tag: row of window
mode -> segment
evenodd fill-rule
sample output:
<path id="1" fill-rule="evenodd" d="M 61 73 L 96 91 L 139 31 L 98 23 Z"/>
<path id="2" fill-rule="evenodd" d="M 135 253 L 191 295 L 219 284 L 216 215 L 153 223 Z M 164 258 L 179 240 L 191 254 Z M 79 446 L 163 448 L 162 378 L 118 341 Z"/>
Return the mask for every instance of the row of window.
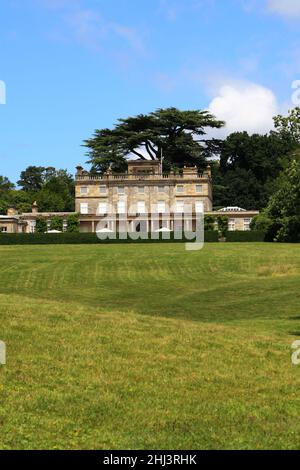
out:
<path id="1" fill-rule="evenodd" d="M 99 203 L 97 213 L 100 215 L 105 215 L 110 211 L 109 206 L 110 205 L 106 202 Z M 167 205 L 165 201 L 158 201 L 154 210 L 158 213 L 167 213 Z M 142 214 L 148 213 L 148 210 L 145 201 L 139 201 L 136 205 L 136 212 Z M 120 201 L 117 206 L 117 214 L 127 214 L 126 205 L 126 201 Z M 184 201 L 177 201 L 176 206 L 176 213 L 184 213 L 186 206 Z M 80 211 L 82 215 L 89 215 L 89 203 L 80 203 Z M 195 201 L 195 212 L 202 213 L 204 209 L 203 202 L 201 201 Z"/>
<path id="2" fill-rule="evenodd" d="M 183 185 L 177 185 L 176 188 L 176 193 L 181 194 L 185 193 L 185 186 Z M 126 193 L 126 188 L 124 187 L 116 187 L 116 192 L 121 195 L 127 194 Z M 80 191 L 81 195 L 88 195 L 89 191 L 89 187 L 87 187 L 81 186 Z M 101 187 L 100 185 L 100 194 L 104 194 L 103 195 L 107 194 L 108 189 L 106 185 L 102 185 Z M 203 185 L 199 184 L 200 185 L 195 185 L 195 189 L 196 193 L 202 193 L 203 191 Z M 136 188 L 136 191 L 141 194 L 145 194 L 145 186 L 140 186 Z M 158 188 L 158 192 L 161 193 L 165 193 L 168 191 L 169 187 L 165 187 L 159 186 Z"/>
<path id="3" fill-rule="evenodd" d="M 100 203 L 98 209 L 99 215 L 103 215 L 107 214 L 108 208 L 108 203 Z M 137 205 L 137 212 L 142 214 L 147 212 L 146 211 L 145 203 L 141 201 Z M 166 213 L 166 206 L 163 201 L 158 203 L 157 208 L 157 213 Z M 118 206 L 118 214 L 126 214 L 126 207 L 124 202 L 120 202 Z M 85 203 L 81 203 L 81 214 L 85 215 L 89 214 L 89 206 Z M 182 201 L 178 201 L 177 204 L 176 209 L 178 213 L 183 213 L 185 203 Z M 229 231 L 236 231 L 236 219 L 229 219 Z M 252 218 L 244 219 L 244 230 L 249 231 Z M 196 202 L 196 206 L 195 208 L 196 212 L 203 212 L 203 202 Z M 30 232 L 34 233 L 36 229 L 36 221 L 31 221 L 30 226 Z M 5 233 L 9 230 L 5 226 L 0 228 L 0 233 Z M 63 222 L 63 231 L 65 232 L 67 229 L 67 222 L 65 219 Z M 47 221 L 47 229 L 50 230 L 51 226 L 51 221 Z"/>

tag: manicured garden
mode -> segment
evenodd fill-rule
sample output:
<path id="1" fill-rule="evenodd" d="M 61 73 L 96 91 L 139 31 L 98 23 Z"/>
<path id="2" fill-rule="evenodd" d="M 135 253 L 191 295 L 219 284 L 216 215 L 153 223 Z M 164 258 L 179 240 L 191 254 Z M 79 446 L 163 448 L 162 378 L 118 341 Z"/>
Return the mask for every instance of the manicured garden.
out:
<path id="1" fill-rule="evenodd" d="M 0 449 L 137 449 L 272 449 L 295 449 L 299 447 L 300 368 L 291 364 L 291 343 L 300 336 L 300 245 L 253 243 L 209 243 L 199 252 L 186 252 L 183 244 L 151 244 L 23 246 L 0 246 L 1 267 L 0 286 L 0 339 L 7 343 L 7 364 L 0 367 Z"/>

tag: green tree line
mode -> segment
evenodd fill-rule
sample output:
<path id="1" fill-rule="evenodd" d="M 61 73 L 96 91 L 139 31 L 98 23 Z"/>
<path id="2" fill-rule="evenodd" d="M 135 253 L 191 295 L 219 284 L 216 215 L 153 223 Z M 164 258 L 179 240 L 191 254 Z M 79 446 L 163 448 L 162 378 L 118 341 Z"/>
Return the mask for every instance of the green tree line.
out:
<path id="1" fill-rule="evenodd" d="M 40 212 L 73 212 L 75 207 L 75 184 L 73 176 L 65 170 L 57 170 L 51 166 L 47 168 L 43 167 L 30 166 L 21 172 L 20 178 L 17 183 L 18 188 L 4 176 L 0 176 L 0 214 L 6 214 L 8 207 L 13 206 L 21 213 L 31 212 L 32 205 L 36 200 Z"/>
<path id="2" fill-rule="evenodd" d="M 270 237 L 279 241 L 300 239 L 299 185 L 300 177 L 299 163 L 300 157 L 300 108 L 292 109 L 287 116 L 274 116 L 274 130 L 264 135 L 250 135 L 246 132 L 235 132 L 223 140 L 210 138 L 213 129 L 221 129 L 225 124 L 207 111 L 196 110 L 190 111 L 181 111 L 175 108 L 157 110 L 147 115 L 140 115 L 119 120 L 113 129 L 97 129 L 92 136 L 84 142 L 92 174 L 101 174 L 110 169 L 115 172 L 126 172 L 128 158 L 152 159 L 161 159 L 164 172 L 176 171 L 180 173 L 185 165 L 196 165 L 201 173 L 210 162 L 212 172 L 215 209 L 227 206 L 239 206 L 248 210 L 261 210 L 261 215 L 253 222 L 253 228 L 258 229 L 262 227 L 268 231 Z M 31 166 L 22 171 L 16 188 L 5 176 L 0 176 L 0 213 L 5 214 L 9 205 L 13 205 L 21 212 L 30 212 L 33 201 L 37 201 L 40 211 L 74 211 L 74 178 L 65 170 Z"/>

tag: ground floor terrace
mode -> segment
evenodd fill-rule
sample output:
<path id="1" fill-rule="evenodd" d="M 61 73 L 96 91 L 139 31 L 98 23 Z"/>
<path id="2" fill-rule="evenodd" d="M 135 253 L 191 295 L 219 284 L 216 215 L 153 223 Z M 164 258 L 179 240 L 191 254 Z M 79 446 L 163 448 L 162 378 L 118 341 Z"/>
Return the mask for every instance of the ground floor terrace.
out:
<path id="1" fill-rule="evenodd" d="M 203 227 L 204 218 L 204 214 L 188 218 L 178 216 L 166 217 L 148 217 L 144 216 L 127 218 L 111 217 L 105 217 L 101 218 L 97 217 L 86 218 L 80 219 L 80 232 L 85 233 L 110 232 L 119 233 L 131 233 L 142 232 L 146 233 L 163 231 L 170 232 L 188 231 L 189 232 L 199 230 Z"/>
<path id="2" fill-rule="evenodd" d="M 189 232 L 199 230 L 203 227 L 205 216 L 210 216 L 215 219 L 215 228 L 217 229 L 218 225 L 217 221 L 218 217 L 227 217 L 229 231 L 249 231 L 251 226 L 251 222 L 255 216 L 260 213 L 256 211 L 231 211 L 223 212 L 212 211 L 212 212 L 188 214 L 141 214 L 136 216 L 108 215 L 104 216 L 88 215 L 80 215 L 80 232 L 85 233 L 94 233 L 102 231 L 109 231 L 118 233 L 151 232 L 168 231 L 172 232 L 185 231 Z"/>
<path id="3" fill-rule="evenodd" d="M 218 217 L 224 217 L 228 218 L 228 223 L 229 231 L 246 231 L 250 230 L 251 222 L 255 216 L 260 213 L 257 211 L 248 211 L 238 208 L 225 208 L 220 211 L 189 213 L 134 214 L 130 215 L 120 214 L 105 214 L 101 215 L 97 214 L 79 214 L 79 231 L 83 233 L 95 233 L 101 230 L 105 230 L 119 233 L 126 232 L 144 232 L 167 231 L 173 232 L 178 231 L 195 231 L 200 229 L 204 217 L 211 217 L 215 222 L 215 228 L 217 229 L 217 221 Z M 34 233 L 37 229 L 37 221 L 43 219 L 46 223 L 46 231 L 50 230 L 53 219 L 61 218 L 62 224 L 62 231 L 67 231 L 68 217 L 78 215 L 74 212 L 70 213 L 64 212 L 50 212 L 44 213 L 38 211 L 34 205 L 32 213 L 28 213 L 18 214 L 15 209 L 9 209 L 7 215 L 0 215 L 0 233 Z"/>

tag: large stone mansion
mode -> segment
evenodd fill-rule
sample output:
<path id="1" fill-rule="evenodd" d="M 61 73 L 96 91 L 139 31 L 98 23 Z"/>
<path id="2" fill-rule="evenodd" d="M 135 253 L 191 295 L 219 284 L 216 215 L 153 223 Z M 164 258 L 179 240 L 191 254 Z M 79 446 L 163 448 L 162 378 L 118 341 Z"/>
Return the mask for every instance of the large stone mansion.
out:
<path id="1" fill-rule="evenodd" d="M 222 215 L 229 216 L 229 230 L 249 230 L 252 218 L 259 213 L 255 211 L 248 211 L 238 208 L 225 208 L 218 212 L 213 211 L 213 191 L 210 165 L 201 175 L 196 167 L 186 167 L 181 174 L 171 173 L 165 176 L 161 170 L 161 165 L 159 161 L 137 160 L 128 162 L 128 172 L 122 175 L 114 174 L 110 171 L 101 176 L 96 176 L 84 170 L 81 166 L 77 167 L 76 179 L 75 210 L 79 215 L 80 227 L 80 232 L 113 231 L 145 231 L 176 230 L 176 223 L 187 207 L 190 214 L 186 230 L 195 230 L 196 214 L 203 211 L 207 215 L 217 216 Z M 31 213 L 18 214 L 14 208 L 9 208 L 7 216 L 0 216 L 0 232 L 15 233 L 35 233 L 36 221 L 39 217 L 46 219 L 49 227 L 53 216 L 60 216 L 63 220 L 63 227 L 66 228 L 66 221 L 70 213 L 40 213 L 35 203 Z M 155 218 L 150 214 L 156 214 Z"/>

